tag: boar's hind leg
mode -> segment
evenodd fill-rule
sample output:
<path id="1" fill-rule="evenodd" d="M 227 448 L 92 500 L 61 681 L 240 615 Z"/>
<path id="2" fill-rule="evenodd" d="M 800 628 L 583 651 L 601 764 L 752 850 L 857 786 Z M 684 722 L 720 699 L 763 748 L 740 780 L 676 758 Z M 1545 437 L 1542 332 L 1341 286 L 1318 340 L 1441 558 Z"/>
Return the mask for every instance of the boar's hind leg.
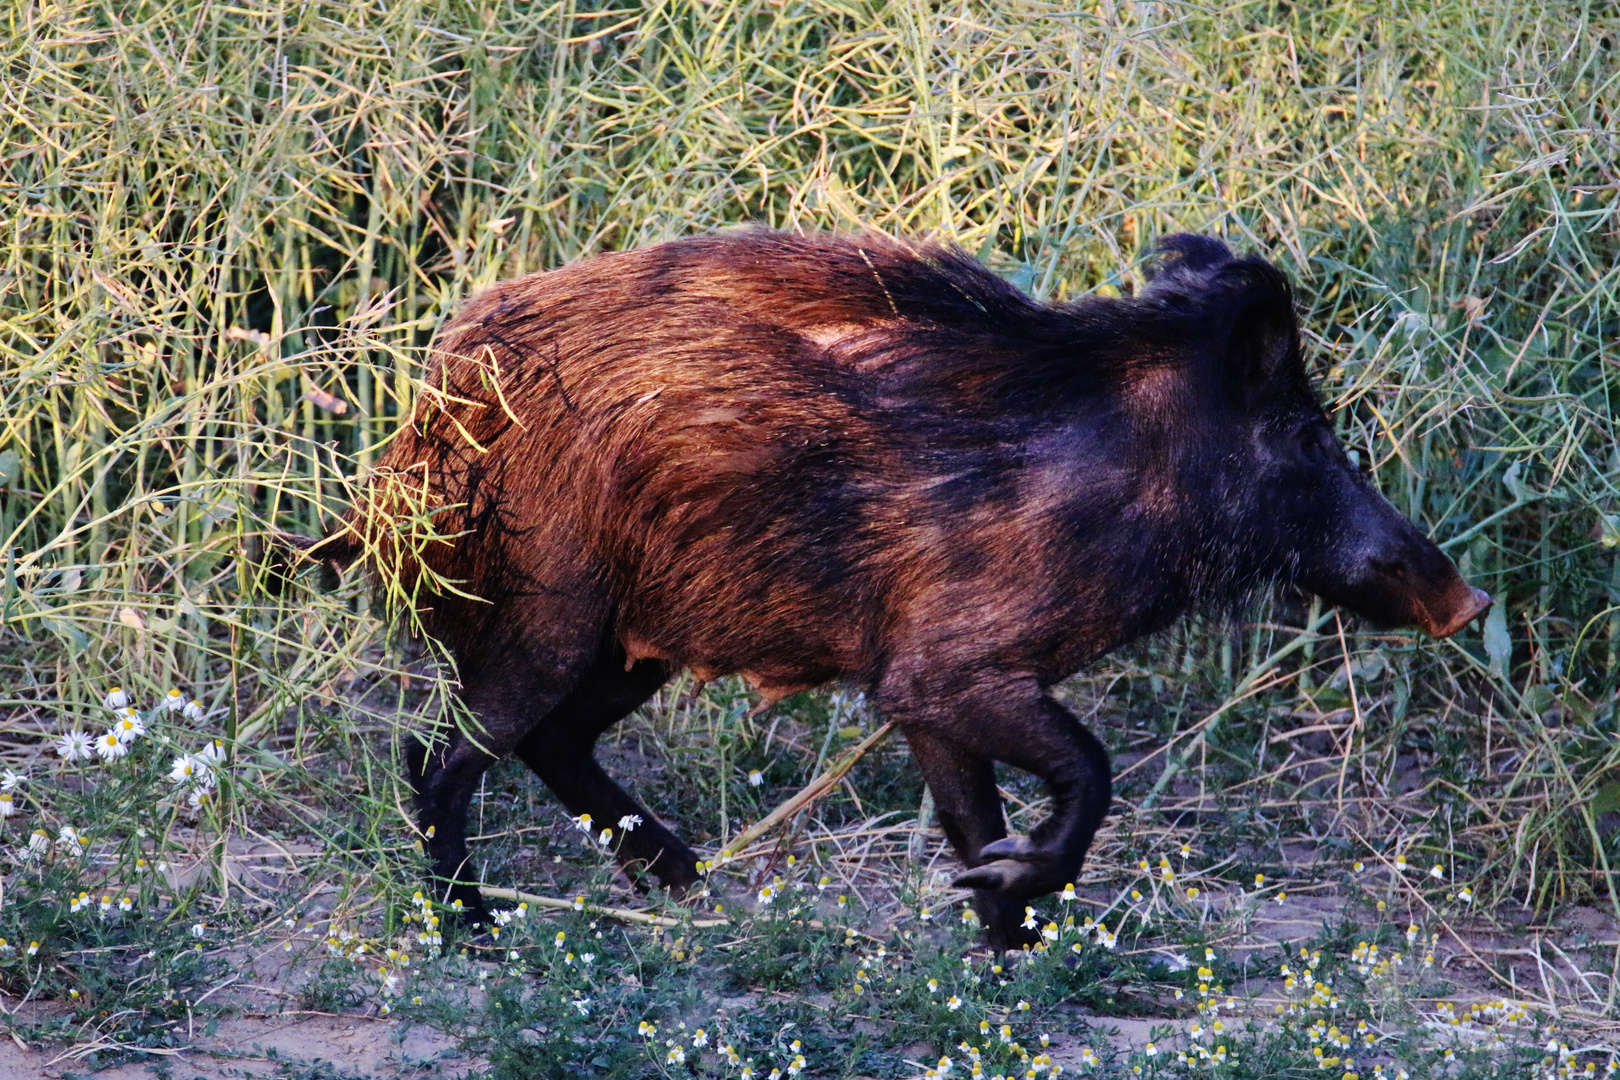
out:
<path id="1" fill-rule="evenodd" d="M 570 644 L 565 631 L 580 629 L 552 619 L 556 632 L 550 641 L 493 641 L 480 655 L 462 657 L 463 700 L 476 719 L 467 732 L 456 726 L 442 744 L 429 747 L 413 740 L 406 751 L 408 775 L 415 791 L 415 804 L 433 874 L 448 902 L 461 901 L 463 917 L 475 923 L 489 919 L 475 876 L 471 871 L 466 835 L 468 808 L 482 776 L 494 762 L 512 752 L 525 733 L 562 701 L 591 665 L 593 646 Z M 593 633 L 575 633 L 576 641 L 590 641 Z M 512 623 L 526 625 L 514 616 Z"/>
<path id="2" fill-rule="evenodd" d="M 605 773 L 593 756 L 594 745 L 601 734 L 647 700 L 669 677 L 669 668 L 659 660 L 640 660 L 627 673 L 622 650 L 607 649 L 589 675 L 517 745 L 517 753 L 574 815 L 591 814 L 593 835 L 605 827 L 612 827 L 621 864 L 649 868 L 668 888 L 684 888 L 698 880 L 695 854 Z M 624 817 L 633 815 L 642 821 L 627 833 L 618 824 Z"/>
<path id="3" fill-rule="evenodd" d="M 955 884 L 973 888 L 988 901 L 981 913 L 992 944 L 1021 940 L 1022 901 L 1074 882 L 1095 833 L 1112 802 L 1108 757 L 1097 739 L 1032 681 L 1010 685 L 998 682 L 972 691 L 888 704 L 886 712 L 900 722 L 913 746 L 923 747 L 918 756 L 948 834 L 969 869 Z M 1050 789 L 1052 810 L 1027 837 L 1007 837 L 988 764 L 992 758 L 1041 777 Z"/>
<path id="4" fill-rule="evenodd" d="M 411 739 L 406 748 L 407 774 L 413 786 L 419 827 L 426 837 L 425 848 L 432 865 L 432 874 L 445 902 L 452 904 L 460 900 L 462 916 L 475 924 L 488 921 L 488 912 L 469 866 L 470 858 L 466 837 L 466 821 L 471 798 L 485 772 L 496 759 L 457 728 L 444 744 L 432 747 Z M 486 712 L 474 710 L 486 727 L 491 727 Z M 477 732 L 478 742 L 490 745 L 486 732 Z"/>

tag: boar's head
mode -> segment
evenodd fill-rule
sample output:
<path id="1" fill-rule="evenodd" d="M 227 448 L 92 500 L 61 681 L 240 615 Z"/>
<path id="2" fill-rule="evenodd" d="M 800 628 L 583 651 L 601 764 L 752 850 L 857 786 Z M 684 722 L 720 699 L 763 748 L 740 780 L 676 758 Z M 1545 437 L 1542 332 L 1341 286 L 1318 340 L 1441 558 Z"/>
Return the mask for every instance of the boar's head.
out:
<path id="1" fill-rule="evenodd" d="M 1162 244 L 1159 271 L 1141 297 L 1157 308 L 1192 318 L 1200 367 L 1207 374 L 1201 423 L 1218 449 L 1199 454 L 1207 464 L 1195 481 L 1209 502 L 1206 516 L 1223 550 L 1222 576 L 1238 584 L 1279 578 L 1296 584 L 1383 627 L 1416 626 L 1435 637 L 1449 637 L 1490 608 L 1491 597 L 1466 583 L 1449 558 L 1372 486 L 1343 450 L 1305 372 L 1291 291 L 1284 275 L 1259 258 L 1235 259 L 1222 242 L 1198 236 L 1175 236 Z"/>

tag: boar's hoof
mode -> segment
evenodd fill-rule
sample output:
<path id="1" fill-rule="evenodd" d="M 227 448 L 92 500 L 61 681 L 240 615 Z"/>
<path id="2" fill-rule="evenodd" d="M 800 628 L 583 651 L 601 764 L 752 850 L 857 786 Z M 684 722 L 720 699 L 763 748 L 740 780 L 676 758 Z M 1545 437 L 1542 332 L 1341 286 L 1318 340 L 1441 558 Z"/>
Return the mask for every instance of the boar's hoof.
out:
<path id="1" fill-rule="evenodd" d="M 446 915 L 466 930 L 475 930 L 493 925 L 493 921 L 481 893 L 478 889 L 460 884 L 451 886 L 445 907 L 435 907 L 435 913 Z M 455 900 L 461 900 L 460 908 L 455 906 Z"/>
<path id="2" fill-rule="evenodd" d="M 1072 868 L 1066 873 L 1061 852 L 1042 848 L 1028 836 L 1010 836 L 986 844 L 980 851 L 980 858 L 988 861 L 958 876 L 953 883 L 958 887 L 990 890 L 1011 896 L 1024 898 L 1039 895 L 1057 888 L 1073 877 Z"/>
<path id="3" fill-rule="evenodd" d="M 989 890 L 1017 897 L 1035 896 L 1052 890 L 1050 868 L 1046 865 L 1010 859 L 1003 859 L 981 865 L 956 877 L 953 882 L 954 887 Z"/>
<path id="4" fill-rule="evenodd" d="M 1009 836 L 989 843 L 980 850 L 980 858 L 985 860 L 1004 859 L 1020 859 L 1027 860 L 1038 856 L 1038 849 L 1032 840 L 1026 836 Z"/>
<path id="5" fill-rule="evenodd" d="M 1024 950 L 1038 943 L 1042 938 L 1039 930 L 1025 928 L 1015 921 L 1005 926 L 987 927 L 985 936 L 987 945 L 996 953 Z"/>

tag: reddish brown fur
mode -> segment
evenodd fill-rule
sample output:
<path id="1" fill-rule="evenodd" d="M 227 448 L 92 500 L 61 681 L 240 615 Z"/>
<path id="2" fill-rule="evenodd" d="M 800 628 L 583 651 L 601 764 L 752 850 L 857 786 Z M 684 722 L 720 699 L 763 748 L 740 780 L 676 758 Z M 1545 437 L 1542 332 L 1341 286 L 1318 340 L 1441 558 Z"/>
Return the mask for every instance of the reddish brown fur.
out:
<path id="1" fill-rule="evenodd" d="M 1197 600 L 1230 597 L 1266 578 L 1291 577 L 1388 621 L 1456 622 L 1479 606 L 1445 559 L 1327 449 L 1304 462 L 1327 425 L 1304 380 L 1286 282 L 1262 261 L 1233 259 L 1219 243 L 1180 237 L 1163 278 L 1140 299 L 1038 305 L 954 250 L 877 238 L 807 238 L 750 230 L 611 255 L 499 284 L 472 299 L 442 332 L 415 417 L 389 448 L 347 534 L 323 544 L 330 558 L 383 539 L 412 496 L 427 502 L 439 537 L 416 555 L 386 542 L 380 548 L 410 584 L 425 571 L 458 587 L 423 599 L 424 626 L 451 648 L 482 733 L 412 762 L 438 873 L 454 879 L 466 856 L 460 815 L 490 756 L 517 751 L 572 809 L 608 823 L 639 808 L 589 757 L 593 740 L 681 666 L 705 678 L 741 671 L 768 700 L 837 679 L 863 687 L 904 729 L 939 805 L 942 824 L 966 863 L 992 942 L 1015 941 L 1023 899 L 1071 880 L 1109 801 L 1107 759 L 1097 742 L 1044 690 L 1116 644 L 1164 626 Z M 1006 839 L 991 759 L 1040 773 L 1054 792 L 1053 814 L 1028 838 Z M 692 880 L 692 853 L 655 821 L 624 843 L 672 884 Z M 1367 567 L 1393 558 L 1404 585 Z M 479 894 L 464 881 L 451 891 L 476 907 Z"/>
<path id="2" fill-rule="evenodd" d="M 940 524 L 919 513 L 938 473 L 885 446 L 894 436 L 842 386 L 870 378 L 885 358 L 872 339 L 904 332 L 882 283 L 889 260 L 915 260 L 914 250 L 877 237 L 850 244 L 754 236 L 692 245 L 677 258 L 668 247 L 616 254 L 498 285 L 470 301 L 439 339 L 436 378 L 450 409 L 427 402 L 382 464 L 422 469 L 444 508 L 437 530 L 468 539 L 426 553 L 431 568 L 483 597 L 509 593 L 518 581 L 544 582 L 592 604 L 591 622 L 615 614 L 617 635 L 632 658 L 655 657 L 712 676 L 743 671 L 773 698 L 837 678 L 869 681 L 895 624 L 927 625 L 965 600 L 982 608 L 981 632 L 1014 640 L 1037 595 L 1006 596 L 1006 563 L 987 550 L 975 579 L 952 574 Z M 824 548 L 793 513 L 760 515 L 779 476 L 806 467 L 827 447 L 877 457 L 852 498 L 870 511 L 861 577 L 844 577 L 823 566 Z M 506 610 L 453 600 L 432 616 L 432 631 L 451 643 L 481 641 L 510 628 Z M 1038 513 L 1043 500 L 1033 487 L 1024 497 L 947 526 L 956 541 L 987 526 L 1002 512 Z M 771 358 L 768 382 L 757 369 L 716 369 L 704 356 L 729 349 Z M 658 321 L 655 337 L 643 336 L 649 306 L 678 291 L 689 310 Z M 754 250 L 765 242 L 780 243 L 805 265 L 795 266 Z M 505 406 L 489 390 L 496 370 L 503 372 Z M 1074 662 L 1053 657 L 1051 673 Z"/>

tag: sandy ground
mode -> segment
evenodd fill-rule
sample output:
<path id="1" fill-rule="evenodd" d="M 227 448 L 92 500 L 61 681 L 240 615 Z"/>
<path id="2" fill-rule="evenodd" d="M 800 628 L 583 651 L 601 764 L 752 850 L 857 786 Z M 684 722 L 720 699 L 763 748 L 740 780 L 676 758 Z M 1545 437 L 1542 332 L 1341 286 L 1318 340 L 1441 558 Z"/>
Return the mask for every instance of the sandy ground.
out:
<path id="1" fill-rule="evenodd" d="M 383 1080 L 442 1078 L 453 1080 L 481 1072 L 482 1063 L 457 1052 L 455 1039 L 441 1032 L 395 1020 L 362 1015 L 338 1015 L 292 1010 L 277 1013 L 273 998 L 249 993 L 240 998 L 241 1012 L 219 1018 L 212 1029 L 185 1033 L 187 1045 L 93 1072 L 88 1058 L 97 1045 L 25 1047 L 18 1038 L 0 1033 L 0 1080 L 94 1076 L 101 1080 L 222 1080 L 255 1077 L 348 1077 Z M 1547 996 L 1571 1003 L 1586 989 L 1591 1007 L 1607 988 L 1605 961 L 1614 961 L 1615 919 L 1588 907 L 1567 911 L 1554 926 L 1495 932 L 1468 932 L 1441 942 L 1435 954 L 1452 989 L 1447 999 L 1459 1004 L 1510 996 L 1528 1003 Z M 1277 942 L 1309 940 L 1342 911 L 1343 898 L 1328 894 L 1290 896 L 1286 904 L 1266 904 L 1250 925 L 1250 943 L 1228 945 L 1234 957 L 1251 949 L 1260 957 L 1273 956 Z M 1155 1029 L 1184 1027 L 1186 1016 L 1115 1018 L 1088 1015 L 1085 1021 L 1123 1050 L 1141 1048 Z M 299 978 L 299 965 L 284 960 L 279 949 L 239 958 L 261 990 Z M 1264 978 L 1231 988 L 1241 998 L 1257 994 L 1252 1007 L 1266 1014 L 1281 990 Z M 1059 1036 L 1053 1046 L 1055 1059 L 1078 1058 L 1081 1040 Z M 1503 982 L 1517 983 L 1525 993 L 1504 995 Z M 1605 1026 L 1596 1010 L 1587 1017 Z"/>
<path id="2" fill-rule="evenodd" d="M 248 1016 L 223 1019 L 212 1034 L 198 1033 L 187 1049 L 165 1050 L 93 1073 L 84 1058 L 95 1049 L 93 1044 L 70 1047 L 25 1048 L 13 1039 L 0 1040 L 0 1078 L 7 1080 L 49 1080 L 92 1074 L 99 1080 L 149 1080 L 156 1075 L 172 1080 L 212 1080 L 301 1075 L 297 1066 L 328 1065 L 327 1075 L 379 1078 L 458 1078 L 476 1070 L 478 1064 L 456 1054 L 454 1041 L 444 1034 L 383 1019 L 288 1012 L 278 1016 Z"/>

